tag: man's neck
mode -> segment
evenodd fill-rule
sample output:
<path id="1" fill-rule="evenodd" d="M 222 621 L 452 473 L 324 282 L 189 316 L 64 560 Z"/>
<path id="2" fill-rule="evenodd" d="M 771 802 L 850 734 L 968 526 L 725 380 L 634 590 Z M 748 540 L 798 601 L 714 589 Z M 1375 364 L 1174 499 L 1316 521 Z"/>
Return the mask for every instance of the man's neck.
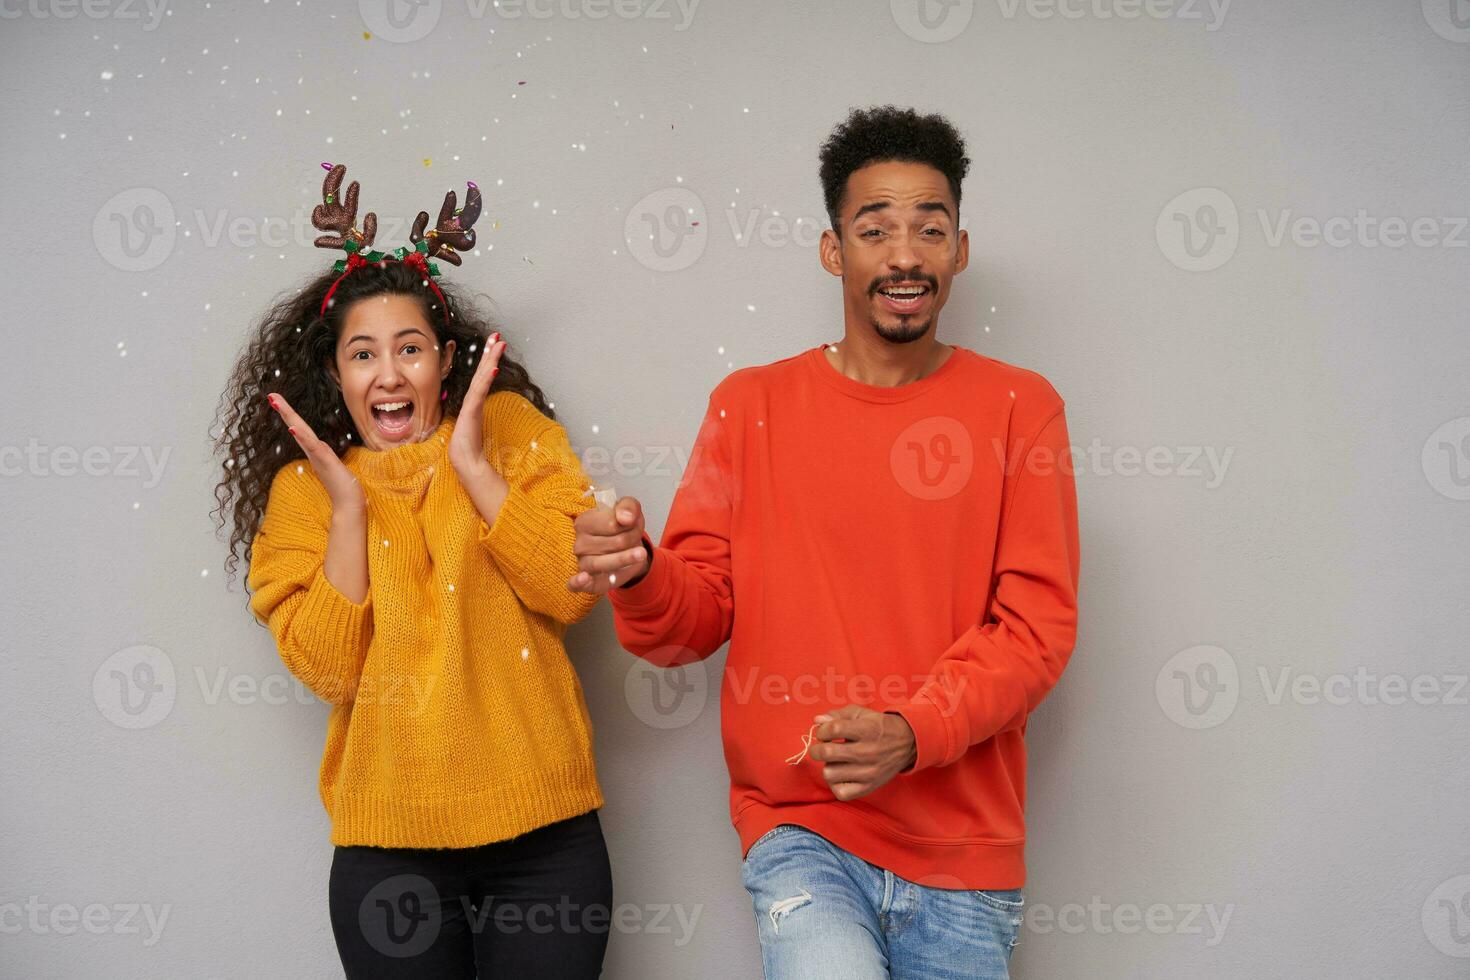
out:
<path id="1" fill-rule="evenodd" d="M 953 347 L 940 343 L 932 330 L 918 340 L 909 343 L 895 344 L 882 339 L 871 329 L 856 331 L 849 328 L 840 343 L 824 348 L 825 355 L 834 368 L 847 377 L 860 383 L 880 387 L 896 387 L 917 381 L 936 371 L 953 353 Z"/>

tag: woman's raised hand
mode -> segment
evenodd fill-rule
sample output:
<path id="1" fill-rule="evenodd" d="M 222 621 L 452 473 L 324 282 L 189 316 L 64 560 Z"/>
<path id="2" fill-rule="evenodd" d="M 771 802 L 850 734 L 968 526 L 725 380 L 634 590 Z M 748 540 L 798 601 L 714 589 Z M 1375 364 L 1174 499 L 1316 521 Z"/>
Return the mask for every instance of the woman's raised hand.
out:
<path id="1" fill-rule="evenodd" d="M 334 514 L 361 516 L 366 512 L 366 497 L 361 485 L 331 447 L 318 438 L 307 424 L 282 396 L 276 393 L 268 393 L 268 402 L 278 411 L 318 477 L 329 494 Z"/>
<path id="2" fill-rule="evenodd" d="M 498 363 L 506 347 L 499 332 L 495 332 L 488 340 L 464 398 L 448 446 L 449 459 L 457 474 L 464 480 L 474 476 L 490 465 L 485 453 L 483 438 L 483 424 L 484 406 L 494 379 L 499 370 Z"/>

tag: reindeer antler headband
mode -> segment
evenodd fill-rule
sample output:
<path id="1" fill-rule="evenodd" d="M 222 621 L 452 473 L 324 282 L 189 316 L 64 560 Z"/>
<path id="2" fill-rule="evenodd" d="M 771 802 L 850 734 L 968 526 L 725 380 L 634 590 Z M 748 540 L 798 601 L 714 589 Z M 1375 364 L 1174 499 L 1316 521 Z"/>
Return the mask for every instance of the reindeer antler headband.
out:
<path id="1" fill-rule="evenodd" d="M 328 171 L 323 186 L 323 202 L 314 209 L 311 221 L 318 230 L 332 233 L 318 236 L 313 243 L 318 247 L 346 250 L 347 257 L 334 263 L 333 270 L 340 274 L 324 296 L 320 313 L 324 317 L 337 287 L 350 271 L 368 264 L 399 261 L 417 268 L 424 277 L 424 281 L 438 296 L 448 322 L 448 305 L 433 278 L 440 275 L 438 265 L 428 260 L 436 257 L 457 266 L 463 262 L 457 251 L 473 248 L 477 239 L 472 227 L 480 215 L 482 204 L 480 191 L 474 182 L 468 182 L 464 207 L 456 209 L 456 193 L 452 190 L 446 193 L 436 227 L 425 232 L 429 217 L 427 212 L 419 212 L 412 226 L 410 237 L 414 247 L 403 246 L 389 253 L 371 250 L 377 229 L 376 213 L 368 212 L 364 217 L 362 231 L 355 226 L 360 184 L 356 180 L 349 184 L 344 198 L 339 201 L 337 193 L 345 173 L 345 165 L 323 163 L 322 167 Z"/>

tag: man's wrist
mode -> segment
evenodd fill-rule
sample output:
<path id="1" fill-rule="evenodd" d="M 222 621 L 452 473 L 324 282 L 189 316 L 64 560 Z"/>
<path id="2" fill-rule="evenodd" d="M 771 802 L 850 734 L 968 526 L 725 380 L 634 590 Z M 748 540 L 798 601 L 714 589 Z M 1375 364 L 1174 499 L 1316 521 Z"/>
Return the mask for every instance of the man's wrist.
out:
<path id="1" fill-rule="evenodd" d="M 904 731 L 908 733 L 909 751 L 904 763 L 899 770 L 899 774 L 909 773 L 917 763 L 917 744 L 916 737 L 911 726 L 901 713 L 894 711 L 888 711 L 884 714 L 890 714 L 899 719 Z"/>

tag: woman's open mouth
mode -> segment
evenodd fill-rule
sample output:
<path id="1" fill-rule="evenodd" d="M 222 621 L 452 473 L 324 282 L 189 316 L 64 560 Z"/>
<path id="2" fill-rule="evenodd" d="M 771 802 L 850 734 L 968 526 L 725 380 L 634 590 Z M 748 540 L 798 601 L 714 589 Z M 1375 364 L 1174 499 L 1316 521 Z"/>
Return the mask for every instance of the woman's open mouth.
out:
<path id="1" fill-rule="evenodd" d="M 890 312 L 899 315 L 912 315 L 917 313 L 928 304 L 931 293 L 930 286 L 922 283 L 905 283 L 881 287 L 876 294 L 880 306 Z"/>
<path id="2" fill-rule="evenodd" d="M 386 440 L 395 441 L 403 438 L 410 432 L 414 406 L 412 400 L 398 400 L 378 403 L 371 406 L 372 415 L 379 434 Z"/>

